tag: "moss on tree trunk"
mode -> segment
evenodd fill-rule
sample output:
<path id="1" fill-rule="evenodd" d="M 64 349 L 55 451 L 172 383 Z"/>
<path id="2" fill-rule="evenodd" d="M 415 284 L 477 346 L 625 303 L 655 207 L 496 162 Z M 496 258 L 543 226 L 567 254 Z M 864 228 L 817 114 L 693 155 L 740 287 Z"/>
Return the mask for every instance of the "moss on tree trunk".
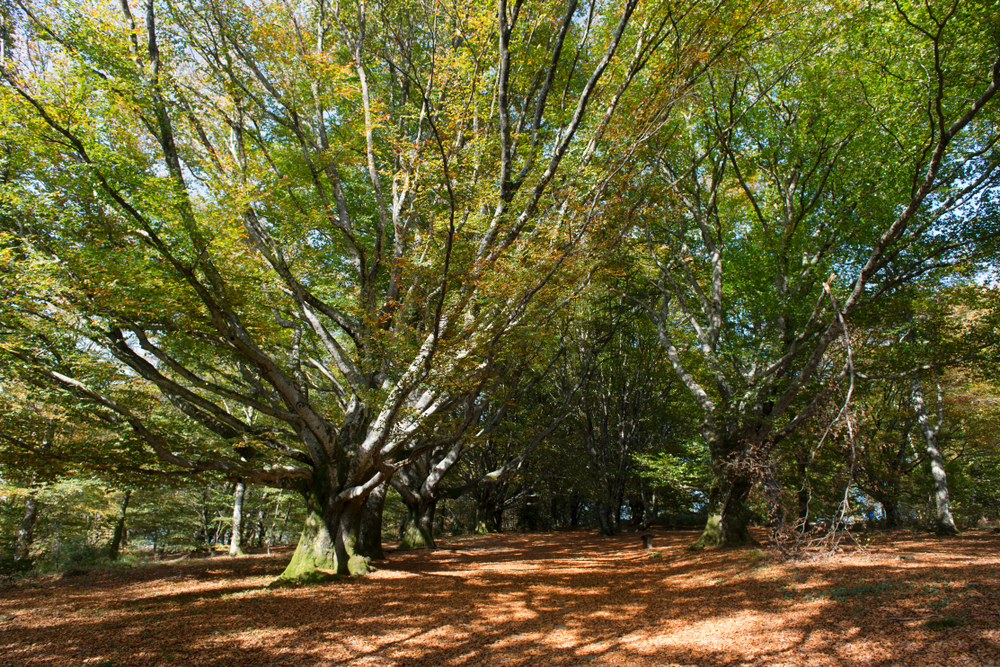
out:
<path id="1" fill-rule="evenodd" d="M 367 496 L 355 498 L 345 501 L 339 500 L 333 492 L 318 492 L 315 483 L 310 493 L 306 494 L 307 512 L 299 542 L 291 560 L 275 583 L 308 583 L 334 579 L 340 576 L 356 576 L 370 572 L 370 559 L 358 552 L 360 521 L 361 511 Z"/>
<path id="2" fill-rule="evenodd" d="M 412 506 L 408 505 L 408 516 L 405 521 L 402 532 L 400 545 L 400 549 L 425 548 L 434 547 L 433 530 L 433 524 L 436 507 L 436 499 L 428 500 L 422 500 L 418 505 Z"/>
<path id="3" fill-rule="evenodd" d="M 747 503 L 750 494 L 751 484 L 749 479 L 743 478 L 732 479 L 724 477 L 717 481 L 710 492 L 708 516 L 703 532 L 692 548 L 751 545 L 757 543 L 750 535 L 748 528 L 749 514 Z"/>

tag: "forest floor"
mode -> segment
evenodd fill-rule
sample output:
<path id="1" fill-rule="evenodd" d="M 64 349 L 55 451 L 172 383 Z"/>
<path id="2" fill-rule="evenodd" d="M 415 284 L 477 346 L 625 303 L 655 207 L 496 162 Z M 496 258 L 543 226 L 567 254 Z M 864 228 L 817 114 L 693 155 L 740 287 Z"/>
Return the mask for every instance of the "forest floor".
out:
<path id="1" fill-rule="evenodd" d="M 193 665 L 221 667 L 259 665 L 319 666 L 624 665 L 897 665 L 1000 666 L 1000 534 L 972 531 L 951 539 L 900 532 L 866 537 L 867 548 L 824 557 L 780 562 L 759 550 L 684 550 L 697 537 L 693 531 L 653 531 L 653 551 L 643 551 L 636 533 L 603 539 L 585 531 L 450 538 L 434 550 L 390 552 L 378 571 L 362 578 L 311 586 L 267 589 L 291 554 L 183 560 L 134 568 L 70 573 L 0 590 L 0 666 L 99 666 Z"/>

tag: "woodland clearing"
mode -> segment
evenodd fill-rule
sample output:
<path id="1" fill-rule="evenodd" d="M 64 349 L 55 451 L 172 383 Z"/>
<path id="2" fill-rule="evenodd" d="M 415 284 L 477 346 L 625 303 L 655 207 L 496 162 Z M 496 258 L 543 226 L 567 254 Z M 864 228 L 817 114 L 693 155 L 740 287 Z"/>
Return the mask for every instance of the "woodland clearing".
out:
<path id="1" fill-rule="evenodd" d="M 865 549 L 848 548 L 834 555 L 777 562 L 762 549 L 687 550 L 698 532 L 652 530 L 653 550 L 643 550 L 635 532 L 604 539 L 587 532 L 530 533 L 450 538 L 434 550 L 394 551 L 368 576 L 323 584 L 268 589 L 291 555 L 287 551 L 238 558 L 191 558 L 127 569 L 76 571 L 0 590 L 0 666 L 276 665 L 429 666 L 508 665 L 968 665 L 978 667 L 1000 664 L 1000 534 L 974 530 L 950 539 L 906 532 L 872 533 L 858 539 Z"/>

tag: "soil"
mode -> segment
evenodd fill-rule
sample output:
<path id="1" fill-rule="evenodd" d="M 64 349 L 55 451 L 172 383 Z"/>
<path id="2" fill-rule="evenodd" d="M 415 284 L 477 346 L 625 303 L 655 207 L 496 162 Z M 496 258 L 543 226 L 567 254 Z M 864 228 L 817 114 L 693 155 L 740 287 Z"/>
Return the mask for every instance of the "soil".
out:
<path id="1" fill-rule="evenodd" d="M 644 665 L 895 665 L 1000 666 L 1000 535 L 973 531 L 951 539 L 899 532 L 860 540 L 867 549 L 781 562 L 760 549 L 688 551 L 696 532 L 653 530 L 653 550 L 643 550 L 637 533 L 602 539 L 586 532 L 535 533 L 444 539 L 436 550 L 393 551 L 372 575 L 325 584 L 278 589 L 265 587 L 281 572 L 291 553 L 181 560 L 128 569 L 73 572 L 0 590 L 0 666 L 102 666 L 198 665 L 203 666 L 291 665 L 299 666 Z"/>

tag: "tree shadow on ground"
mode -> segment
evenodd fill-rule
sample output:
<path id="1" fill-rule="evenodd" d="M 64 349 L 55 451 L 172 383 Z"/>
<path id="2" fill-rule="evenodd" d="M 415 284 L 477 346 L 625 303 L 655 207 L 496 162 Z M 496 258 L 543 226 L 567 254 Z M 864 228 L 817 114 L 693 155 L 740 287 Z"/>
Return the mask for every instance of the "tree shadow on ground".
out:
<path id="1" fill-rule="evenodd" d="M 110 582 L 61 582 L 56 586 L 0 591 L 0 665 L 52 665 L 109 664 L 130 665 L 531 665 L 874 665 L 1000 665 L 999 536 L 974 534 L 945 541 L 925 536 L 899 536 L 868 553 L 775 564 L 758 550 L 685 551 L 697 535 L 691 531 L 654 531 L 654 551 L 643 551 L 635 534 L 603 539 L 581 532 L 494 536 L 448 543 L 435 550 L 396 552 L 371 576 L 324 585 L 274 590 L 264 588 L 288 558 L 259 556 L 231 561 L 194 561 Z M 927 621 L 951 618 L 958 626 L 932 631 Z"/>

